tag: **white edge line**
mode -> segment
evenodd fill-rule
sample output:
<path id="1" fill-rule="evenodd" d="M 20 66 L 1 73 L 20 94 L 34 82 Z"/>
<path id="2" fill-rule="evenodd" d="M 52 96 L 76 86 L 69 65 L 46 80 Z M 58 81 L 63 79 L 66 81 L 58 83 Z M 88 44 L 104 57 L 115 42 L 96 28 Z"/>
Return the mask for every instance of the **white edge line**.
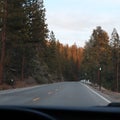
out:
<path id="1" fill-rule="evenodd" d="M 92 92 L 100 97 L 104 100 L 109 103 L 110 103 L 112 102 L 101 95 L 96 92 L 92 89 L 86 85 L 81 83 L 83 85 L 86 87 Z"/>

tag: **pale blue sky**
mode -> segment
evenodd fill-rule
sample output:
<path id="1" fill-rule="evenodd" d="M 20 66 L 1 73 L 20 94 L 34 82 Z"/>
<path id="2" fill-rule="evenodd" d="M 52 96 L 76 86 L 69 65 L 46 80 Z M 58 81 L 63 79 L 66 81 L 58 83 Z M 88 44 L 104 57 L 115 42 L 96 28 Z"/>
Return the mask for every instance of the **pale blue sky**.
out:
<path id="1" fill-rule="evenodd" d="M 75 43 L 79 46 L 83 47 L 85 45 L 85 41 L 87 41 L 90 37 L 92 33 L 92 32 L 94 28 L 95 30 L 96 26 L 101 26 L 104 30 L 108 32 L 109 35 L 109 37 L 112 31 L 115 27 L 120 35 L 120 0 L 44 0 L 44 4 L 46 9 L 46 16 L 47 20 L 46 22 L 48 25 L 49 30 L 53 30 L 57 39 L 62 43 L 71 45 Z"/>

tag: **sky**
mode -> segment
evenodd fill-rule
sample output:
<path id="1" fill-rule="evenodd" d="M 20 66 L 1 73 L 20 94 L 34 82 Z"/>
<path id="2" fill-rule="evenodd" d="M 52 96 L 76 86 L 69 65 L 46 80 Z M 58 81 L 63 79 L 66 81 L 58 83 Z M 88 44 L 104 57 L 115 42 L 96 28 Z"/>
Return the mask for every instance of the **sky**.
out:
<path id="1" fill-rule="evenodd" d="M 65 45 L 66 44 L 71 45 L 75 44 L 80 47 L 84 47 L 85 43 L 85 42 L 89 40 L 92 33 L 93 29 L 96 29 L 97 26 L 101 26 L 104 31 L 108 32 L 110 38 L 113 28 L 116 28 L 119 35 L 120 35 L 120 0 L 44 0 L 44 5 L 46 9 L 46 22 L 48 25 L 49 30 L 54 32 L 55 34 L 56 39 L 58 40 Z"/>

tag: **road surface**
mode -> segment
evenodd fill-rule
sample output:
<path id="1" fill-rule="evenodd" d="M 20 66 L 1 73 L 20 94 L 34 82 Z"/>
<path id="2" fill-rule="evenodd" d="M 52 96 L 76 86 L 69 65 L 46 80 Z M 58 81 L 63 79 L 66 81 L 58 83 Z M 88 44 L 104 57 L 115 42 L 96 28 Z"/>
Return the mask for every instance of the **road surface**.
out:
<path id="1" fill-rule="evenodd" d="M 62 83 L 57 83 L 45 85 L 42 85 L 34 87 L 25 88 L 9 90 L 0 91 L 0 105 L 28 105 L 53 106 L 72 106 L 76 107 L 83 106 L 100 106 L 107 105 L 110 101 L 99 94 L 86 85 L 83 84 L 79 82 L 60 82 Z"/>

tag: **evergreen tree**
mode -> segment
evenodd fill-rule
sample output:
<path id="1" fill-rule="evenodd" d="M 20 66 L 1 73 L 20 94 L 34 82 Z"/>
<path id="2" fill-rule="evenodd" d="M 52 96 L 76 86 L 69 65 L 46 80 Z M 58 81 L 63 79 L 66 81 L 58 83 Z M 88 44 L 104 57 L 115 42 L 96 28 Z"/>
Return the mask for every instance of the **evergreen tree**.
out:
<path id="1" fill-rule="evenodd" d="M 109 54 L 109 38 L 107 32 L 103 30 L 102 29 L 101 27 L 97 27 L 93 32 L 91 38 L 86 44 L 84 52 L 83 66 L 84 72 L 84 77 L 86 73 L 90 78 L 92 81 L 93 79 L 93 83 L 98 83 L 100 86 L 101 89 L 101 84 L 106 84 L 106 78 L 108 75 L 108 71 L 107 66 L 108 68 Z M 99 73 L 102 72 L 102 74 Z M 100 74 L 101 76 L 98 75 Z"/>
<path id="2" fill-rule="evenodd" d="M 111 59 L 112 59 L 111 63 L 113 63 L 110 65 L 114 67 L 112 67 L 113 69 L 112 68 L 113 74 L 114 84 L 114 88 L 117 92 L 119 88 L 119 81 L 120 77 L 119 73 L 120 69 L 119 71 L 120 65 L 120 58 L 119 60 L 120 52 L 120 43 L 119 34 L 118 34 L 116 29 L 114 28 L 112 33 L 111 36 L 110 42 L 111 50 L 111 57 L 112 55 Z"/>
<path id="3" fill-rule="evenodd" d="M 1 52 L 0 76 L 1 82 L 3 79 L 3 67 L 4 69 L 4 80 L 7 81 L 14 78 L 15 77 L 17 77 L 23 80 L 25 76 L 26 77 L 30 76 L 35 72 L 33 72 L 37 64 L 33 62 L 37 59 L 39 60 L 39 58 L 35 56 L 40 55 L 39 57 L 44 57 L 40 54 L 44 54 L 45 50 L 47 34 L 48 32 L 47 25 L 45 22 L 45 9 L 43 5 L 43 1 L 33 0 L 11 0 L 9 1 L 1 1 L 0 4 L 0 30 L 0 35 L 2 36 L 0 42 L 1 48 L 0 46 Z"/>
<path id="4" fill-rule="evenodd" d="M 4 71 L 5 61 L 5 57 L 6 45 L 5 47 L 6 41 L 6 31 L 7 17 L 7 0 L 2 1 L 4 0 L 2 0 L 0 3 L 0 8 L 1 6 L 0 11 L 0 32 L 1 38 L 0 39 L 1 43 L 0 41 L 1 48 L 0 63 L 0 85 L 3 81 L 4 77 Z"/>
<path id="5" fill-rule="evenodd" d="M 5 81 L 9 81 L 11 79 L 15 79 L 12 77 L 20 77 L 20 75 L 22 80 L 23 78 L 24 69 L 25 53 L 26 49 L 24 45 L 25 40 L 27 39 L 25 35 L 26 33 L 25 29 L 26 29 L 27 26 L 26 25 L 27 20 L 26 19 L 25 8 L 24 9 L 25 0 L 20 0 L 14 1 L 16 0 L 10 0 L 12 1 L 8 1 L 7 6 L 8 7 L 7 11 L 7 32 L 6 37 L 7 35 L 6 46 L 6 58 L 5 75 Z M 15 60 L 18 59 L 18 61 Z M 13 71 L 14 69 L 14 73 Z"/>
<path id="6" fill-rule="evenodd" d="M 48 54 L 49 58 L 47 62 L 48 64 L 48 68 L 49 67 L 51 72 L 53 73 L 58 72 L 56 71 L 58 63 L 57 58 L 57 52 L 56 39 L 53 31 L 51 31 L 50 33 L 50 37 L 49 40 L 50 38 L 49 43 L 50 43 L 49 46 L 49 56 Z M 58 73 L 56 73 L 56 74 L 57 74 Z"/>

